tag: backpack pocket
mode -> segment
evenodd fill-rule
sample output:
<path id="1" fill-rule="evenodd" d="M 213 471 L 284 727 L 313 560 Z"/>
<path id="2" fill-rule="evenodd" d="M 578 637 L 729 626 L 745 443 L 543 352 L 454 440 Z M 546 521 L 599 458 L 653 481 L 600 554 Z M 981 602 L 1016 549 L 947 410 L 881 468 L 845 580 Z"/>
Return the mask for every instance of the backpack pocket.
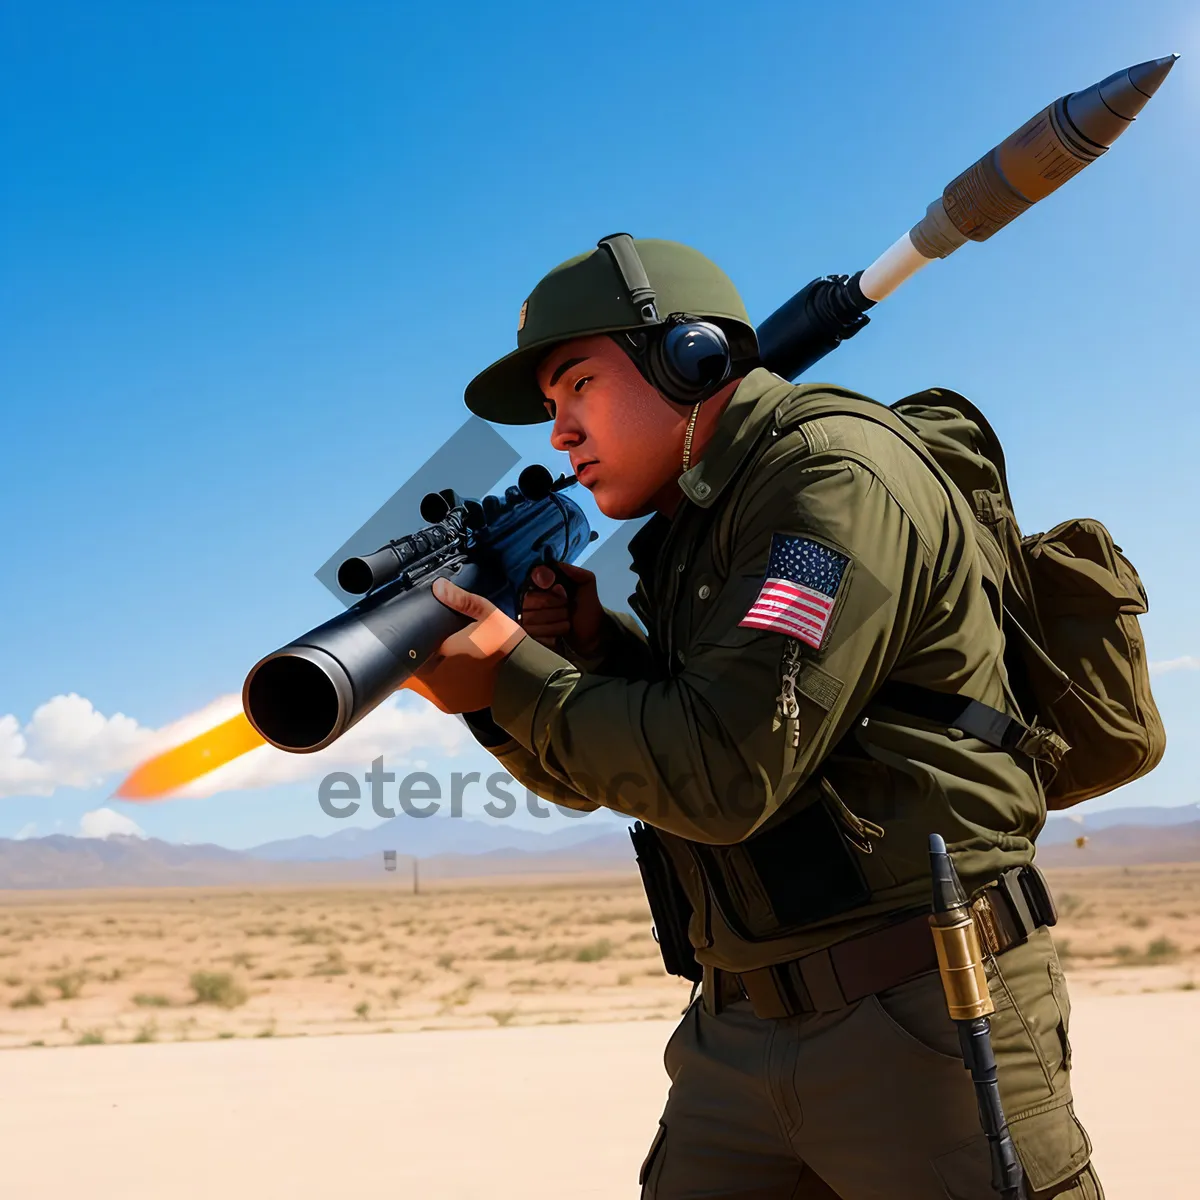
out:
<path id="1" fill-rule="evenodd" d="M 1048 808 L 1064 808 L 1136 779 L 1157 765 L 1165 749 L 1165 732 L 1152 696 L 1144 641 L 1137 618 L 1147 611 L 1146 593 L 1136 572 L 1101 523 L 1087 518 L 1064 522 L 1047 533 L 1024 538 L 1020 544 L 1035 601 L 1043 651 L 1069 684 L 1052 700 L 1039 688 L 1048 708 L 1038 718 L 1053 726 L 1071 747 L 1046 791 Z"/>

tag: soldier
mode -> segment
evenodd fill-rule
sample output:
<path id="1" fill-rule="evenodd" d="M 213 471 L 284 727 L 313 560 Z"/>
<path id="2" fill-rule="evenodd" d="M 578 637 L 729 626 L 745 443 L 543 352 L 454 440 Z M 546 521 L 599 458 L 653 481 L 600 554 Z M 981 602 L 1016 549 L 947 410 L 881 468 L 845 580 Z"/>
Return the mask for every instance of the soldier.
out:
<path id="1" fill-rule="evenodd" d="M 795 386 L 757 366 L 754 331 L 732 282 L 700 253 L 673 242 L 616 237 L 550 271 L 521 308 L 516 351 L 481 373 L 466 390 L 471 411 L 502 424 L 552 421 L 551 437 L 606 516 L 651 518 L 629 544 L 638 583 L 631 605 L 645 626 L 601 606 L 592 574 L 576 567 L 538 568 L 519 622 L 443 579 L 434 586 L 440 600 L 475 620 L 443 645 L 413 686 L 445 711 L 466 713 L 477 738 L 528 787 L 573 808 L 609 807 L 653 825 L 692 907 L 688 934 L 704 979 L 664 1053 L 672 1089 L 641 1174 L 643 1198 L 981 1200 L 992 1195 L 988 1152 L 932 955 L 927 835 L 942 833 L 971 894 L 986 953 L 1001 1094 L 1032 1199 L 1102 1197 L 1087 1136 L 1072 1111 L 1067 991 L 1043 910 L 1027 881 L 1046 807 L 1036 773 L 1023 755 L 941 722 L 919 698 L 961 696 L 1000 721 L 1009 719 L 1003 647 L 967 505 L 888 422 L 839 412 L 840 400 L 870 403 L 827 385 Z"/>

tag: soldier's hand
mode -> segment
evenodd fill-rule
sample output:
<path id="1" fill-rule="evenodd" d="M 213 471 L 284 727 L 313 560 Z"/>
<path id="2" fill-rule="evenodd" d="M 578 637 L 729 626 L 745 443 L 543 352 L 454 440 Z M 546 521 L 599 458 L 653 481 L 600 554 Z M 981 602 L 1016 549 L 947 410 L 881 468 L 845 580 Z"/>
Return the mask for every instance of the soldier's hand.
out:
<path id="1" fill-rule="evenodd" d="M 519 620 L 526 632 L 544 645 L 553 648 L 559 637 L 581 656 L 590 657 L 599 653 L 602 639 L 603 611 L 598 594 L 595 573 L 568 563 L 556 563 L 554 569 L 546 564 L 534 567 L 530 577 L 531 586 L 524 595 Z M 568 596 L 567 589 L 556 578 L 556 570 L 573 584 L 572 595 Z"/>
<path id="2" fill-rule="evenodd" d="M 496 675 L 502 663 L 526 635 L 518 624 L 486 598 L 462 589 L 445 578 L 437 578 L 432 587 L 433 594 L 442 604 L 470 618 L 470 624 L 445 639 L 431 657 L 406 682 L 404 687 L 423 696 L 446 713 L 476 712 L 492 705 Z"/>

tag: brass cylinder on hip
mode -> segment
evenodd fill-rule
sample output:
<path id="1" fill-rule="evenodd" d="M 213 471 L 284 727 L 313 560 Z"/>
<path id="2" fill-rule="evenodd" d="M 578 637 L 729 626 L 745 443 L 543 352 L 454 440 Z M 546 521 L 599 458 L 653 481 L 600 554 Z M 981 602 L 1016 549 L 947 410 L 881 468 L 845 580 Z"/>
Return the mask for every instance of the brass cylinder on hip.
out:
<path id="1" fill-rule="evenodd" d="M 995 1012 L 981 958 L 982 953 L 976 928 L 970 914 L 959 909 L 930 916 L 939 968 L 951 1018 L 956 1021 L 969 1020 Z"/>

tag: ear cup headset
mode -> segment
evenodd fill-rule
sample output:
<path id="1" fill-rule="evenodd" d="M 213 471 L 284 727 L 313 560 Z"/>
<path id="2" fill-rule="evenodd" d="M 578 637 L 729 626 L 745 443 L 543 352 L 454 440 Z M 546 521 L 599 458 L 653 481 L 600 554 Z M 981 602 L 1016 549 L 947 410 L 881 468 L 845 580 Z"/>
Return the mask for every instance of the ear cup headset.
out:
<path id="1" fill-rule="evenodd" d="M 610 254 L 622 281 L 638 312 L 643 327 L 611 335 L 629 355 L 647 381 L 667 399 L 681 404 L 696 405 L 711 397 L 730 378 L 733 362 L 728 336 L 717 324 L 682 313 L 669 314 L 664 320 L 658 313 L 656 293 L 651 285 L 633 239 L 628 233 L 619 233 L 602 238 L 597 246 Z"/>

